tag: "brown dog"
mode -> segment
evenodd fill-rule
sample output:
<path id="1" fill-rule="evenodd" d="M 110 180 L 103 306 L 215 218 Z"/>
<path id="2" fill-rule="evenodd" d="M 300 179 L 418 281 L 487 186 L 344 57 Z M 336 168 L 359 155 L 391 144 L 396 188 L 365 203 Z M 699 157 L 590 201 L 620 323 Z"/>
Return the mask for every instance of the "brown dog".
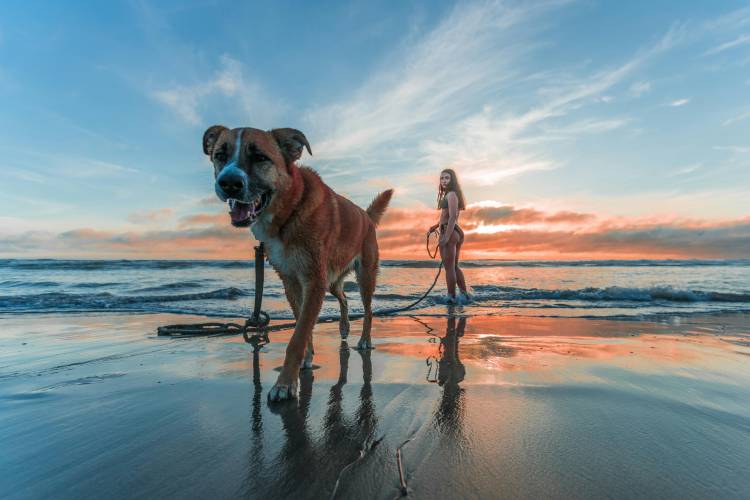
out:
<path id="1" fill-rule="evenodd" d="M 296 397 L 299 368 L 311 368 L 313 352 L 312 333 L 327 289 L 339 300 L 341 310 L 340 333 L 344 339 L 349 333 L 348 307 L 343 287 L 344 277 L 353 270 L 359 286 L 364 308 L 363 330 L 358 349 L 372 349 L 370 333 L 372 317 L 371 302 L 375 286 L 379 259 L 375 228 L 386 209 L 393 192 L 389 190 L 379 194 L 365 211 L 327 186 L 313 170 L 295 165 L 305 146 L 312 155 L 309 143 L 302 132 L 287 128 L 268 131 L 251 128 L 229 129 L 218 124 L 209 128 L 203 136 L 203 150 L 213 161 L 215 174 L 215 190 L 219 198 L 229 204 L 232 225 L 239 227 L 250 227 L 256 239 L 264 243 L 268 251 L 268 260 L 280 276 L 296 320 L 295 329 L 287 347 L 284 366 L 275 385 L 268 394 L 269 401 L 277 401 Z"/>

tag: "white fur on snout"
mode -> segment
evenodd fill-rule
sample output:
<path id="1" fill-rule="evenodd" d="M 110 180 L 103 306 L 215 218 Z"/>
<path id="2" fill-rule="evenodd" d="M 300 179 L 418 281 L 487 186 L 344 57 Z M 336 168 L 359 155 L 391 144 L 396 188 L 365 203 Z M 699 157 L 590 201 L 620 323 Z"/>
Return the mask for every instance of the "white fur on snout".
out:
<path id="1" fill-rule="evenodd" d="M 221 189 L 218 183 L 219 178 L 226 173 L 232 174 L 231 170 L 236 170 L 242 179 L 244 188 L 239 199 L 239 201 L 247 202 L 247 197 L 249 185 L 249 178 L 245 171 L 239 168 L 238 164 L 241 146 L 242 129 L 237 134 L 234 151 L 232 157 L 221 169 L 216 176 L 216 183 L 217 189 Z"/>

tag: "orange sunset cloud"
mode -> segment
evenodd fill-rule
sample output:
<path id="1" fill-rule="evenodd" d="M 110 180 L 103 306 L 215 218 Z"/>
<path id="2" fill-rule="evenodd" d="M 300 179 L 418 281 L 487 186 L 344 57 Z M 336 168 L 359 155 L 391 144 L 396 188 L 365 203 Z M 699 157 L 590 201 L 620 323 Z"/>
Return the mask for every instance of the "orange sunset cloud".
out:
<path id="1" fill-rule="evenodd" d="M 598 259 L 613 258 L 630 259 L 653 258 L 741 258 L 750 255 L 750 218 L 719 221 L 695 220 L 610 218 L 593 214 L 564 211 L 547 211 L 529 207 L 516 207 L 489 202 L 482 202 L 468 207 L 460 216 L 460 223 L 466 232 L 466 240 L 462 250 L 462 259 L 498 258 L 503 259 Z M 55 234 L 30 232 L 4 238 L 0 251 L 14 255 L 42 256 L 40 248 L 55 255 L 73 254 L 79 257 L 242 259 L 250 257 L 253 240 L 250 231 L 232 228 L 225 213 L 198 213 L 180 218 L 170 227 L 145 231 L 107 231 L 85 228 Z M 425 238 L 427 229 L 438 221 L 438 210 L 425 208 L 393 208 L 388 210 L 378 230 L 382 259 L 426 259 Z M 130 219 L 151 221 L 172 213 L 159 210 L 138 215 Z"/>

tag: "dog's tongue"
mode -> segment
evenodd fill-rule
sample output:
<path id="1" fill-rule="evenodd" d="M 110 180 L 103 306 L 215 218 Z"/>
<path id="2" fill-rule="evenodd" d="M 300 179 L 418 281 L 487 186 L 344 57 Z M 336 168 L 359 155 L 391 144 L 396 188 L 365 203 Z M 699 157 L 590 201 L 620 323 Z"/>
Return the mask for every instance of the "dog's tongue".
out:
<path id="1" fill-rule="evenodd" d="M 238 202 L 231 208 L 230 213 L 232 221 L 236 222 L 240 222 L 245 220 L 249 217 L 251 205 L 243 203 Z"/>

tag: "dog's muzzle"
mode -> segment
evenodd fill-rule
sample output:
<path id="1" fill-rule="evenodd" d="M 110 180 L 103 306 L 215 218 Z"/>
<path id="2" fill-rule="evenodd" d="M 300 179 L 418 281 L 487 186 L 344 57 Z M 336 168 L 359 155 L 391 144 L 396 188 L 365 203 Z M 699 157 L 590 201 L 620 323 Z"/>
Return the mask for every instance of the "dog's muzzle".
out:
<path id="1" fill-rule="evenodd" d="M 269 192 L 267 191 L 259 194 L 254 197 L 248 202 L 241 201 L 230 197 L 227 201 L 230 209 L 229 213 L 231 218 L 231 223 L 236 227 L 247 227 L 251 225 L 256 221 L 258 217 L 266 207 L 270 198 Z"/>
<path id="2" fill-rule="evenodd" d="M 228 203 L 230 209 L 231 223 L 236 227 L 247 227 L 253 224 L 268 204 L 271 197 L 271 190 L 259 190 L 255 186 L 251 191 L 248 174 L 237 166 L 236 156 L 224 167 L 216 178 L 215 189 L 218 198 Z"/>
<path id="3" fill-rule="evenodd" d="M 216 188 L 217 194 L 222 201 L 226 201 L 228 198 L 245 199 L 248 188 L 248 175 L 233 163 L 224 167 L 216 179 Z"/>

